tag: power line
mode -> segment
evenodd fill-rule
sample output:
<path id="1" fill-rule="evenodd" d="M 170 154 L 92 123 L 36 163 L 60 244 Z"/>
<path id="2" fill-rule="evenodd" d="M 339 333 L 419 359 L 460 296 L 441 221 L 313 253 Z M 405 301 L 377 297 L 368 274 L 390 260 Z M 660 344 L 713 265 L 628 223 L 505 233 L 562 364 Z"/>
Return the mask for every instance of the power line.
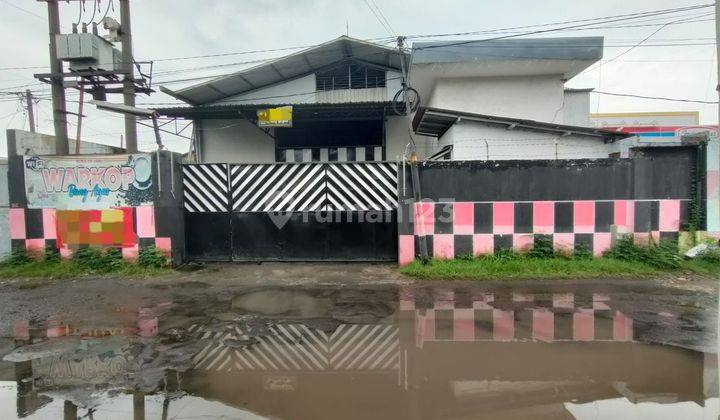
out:
<path id="1" fill-rule="evenodd" d="M 623 51 L 604 63 L 602 61 L 599 65 L 589 69 L 585 70 L 578 74 L 578 75 L 586 73 L 593 71 L 603 65 L 612 62 L 621 57 L 625 55 L 643 44 L 666 27 L 671 23 L 676 23 L 681 21 L 685 19 L 681 19 L 676 21 L 664 24 L 636 44 Z"/>
<path id="2" fill-rule="evenodd" d="M 529 35 L 534 35 L 571 29 L 596 25 L 595 23 L 582 23 L 582 24 L 532 31 L 478 40 L 468 40 L 425 46 L 414 48 L 414 50 L 419 50 L 464 45 L 472 43 L 477 43 L 512 38 Z M 657 11 L 645 12 L 628 15 L 617 15 L 624 16 L 610 19 L 604 18 L 604 23 L 609 23 L 637 19 L 638 16 L 654 16 L 684 11 L 700 9 L 714 6 L 714 4 L 707 4 L 703 5 L 698 5 L 684 8 L 668 9 Z M 603 18 L 598 18 L 593 20 L 599 20 Z"/>
<path id="3" fill-rule="evenodd" d="M 22 11 L 26 13 L 42 20 L 45 20 L 45 18 L 29 10 L 20 7 L 14 4 L 13 4 L 6 0 L 0 0 L 1 2 L 5 3 L 14 8 L 18 10 Z"/>
<path id="4" fill-rule="evenodd" d="M 475 35 L 505 30 L 526 29 L 585 22 L 590 22 L 610 19 L 632 17 L 643 18 L 641 17 L 655 16 L 670 13 L 675 13 L 714 6 L 714 4 L 709 4 L 690 6 L 682 8 L 662 9 L 658 10 L 600 17 L 571 20 L 559 21 L 549 23 L 529 25 L 520 26 L 491 30 L 462 32 L 437 34 L 430 34 L 408 35 L 407 39 L 442 37 Z"/>
<path id="5" fill-rule="evenodd" d="M 511 27 L 491 30 L 438 34 L 429 34 L 411 35 L 406 38 L 419 38 L 476 35 L 479 34 L 487 34 L 516 29 L 524 29 L 536 27 L 546 27 L 561 24 L 605 20 L 613 18 L 625 18 L 620 20 L 640 19 L 644 17 L 661 15 L 671 13 L 675 13 L 708 7 L 713 5 L 699 5 L 682 8 L 666 9 L 637 13 L 586 19 L 572 20 L 541 24 Z M 250 54 L 287 51 L 314 47 L 322 44 L 310 44 L 298 46 L 269 49 L 243 51 L 223 53 L 189 56 L 158 58 L 152 60 L 153 62 L 176 61 Z M 550 29 L 542 32 L 579 30 L 602 29 L 606 27 L 583 28 L 568 27 Z M 24 66 L 22 67 L 10 67 L 0 68 L 0 71 L 7 70 L 43 69 L 48 66 Z M 382 38 L 376 38 L 366 39 L 366 41 L 375 41 L 389 39 L 386 37 Z M 467 41 L 460 41 L 457 43 L 466 43 L 483 41 L 487 40 L 471 40 Z M 514 36 L 521 36 L 531 34 L 527 32 L 522 32 Z M 607 22 L 599 22 L 590 25 L 598 25 Z M 443 46 L 455 45 L 455 43 L 442 45 Z M 646 26 L 657 26 L 657 24 Z M 682 23 L 692 23 L 689 21 Z M 589 26 L 587 25 L 577 25 L 580 26 Z M 108 6 L 112 5 L 111 1 Z M 7 0 L 0 0 L 4 2 Z"/>
<path id="6" fill-rule="evenodd" d="M 718 104 L 718 101 L 708 101 L 687 99 L 683 99 L 663 97 L 647 96 L 642 95 L 626 94 L 609 92 L 597 91 L 592 91 L 589 93 L 612 96 L 625 97 L 654 100 L 660 100 L 676 102 L 692 103 L 707 104 Z"/>
<path id="7" fill-rule="evenodd" d="M 377 6 L 374 1 L 371 0 L 375 8 L 372 6 L 368 0 L 364 0 L 364 2 L 373 14 L 377 20 L 386 31 L 395 37 L 397 35 L 385 18 L 381 10 Z M 374 9 L 377 8 L 377 11 Z"/>
<path id="8" fill-rule="evenodd" d="M 390 24 L 388 20 L 380 8 L 376 3 L 375 0 L 370 0 L 370 1 L 378 12 L 385 23 L 386 23 L 392 34 L 392 35 L 397 36 L 397 34 Z"/>

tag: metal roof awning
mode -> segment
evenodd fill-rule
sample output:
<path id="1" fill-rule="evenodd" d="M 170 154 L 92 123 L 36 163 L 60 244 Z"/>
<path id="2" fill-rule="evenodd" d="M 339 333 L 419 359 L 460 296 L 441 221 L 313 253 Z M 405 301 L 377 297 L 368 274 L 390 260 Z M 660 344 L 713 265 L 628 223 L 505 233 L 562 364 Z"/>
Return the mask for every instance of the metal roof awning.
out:
<path id="1" fill-rule="evenodd" d="M 501 126 L 510 130 L 514 129 L 545 132 L 561 135 L 568 135 L 573 134 L 594 137 L 610 141 L 634 136 L 632 134 L 615 131 L 597 129 L 589 127 L 573 126 L 541 122 L 537 121 L 462 112 L 428 107 L 419 107 L 412 124 L 415 134 L 441 138 L 452 125 L 461 120 L 466 120 L 488 125 Z"/>
<path id="2" fill-rule="evenodd" d="M 162 91 L 189 104 L 196 105 L 208 104 L 225 98 L 307 75 L 337 64 L 341 62 L 350 60 L 372 66 L 383 68 L 399 70 L 401 66 L 400 61 L 400 54 L 397 49 L 345 36 L 342 36 L 331 41 L 270 61 L 266 63 L 189 87 L 175 91 L 162 87 Z"/>
<path id="3" fill-rule="evenodd" d="M 297 122 L 302 121 L 328 121 L 379 120 L 390 115 L 396 115 L 392 102 L 367 102 L 331 104 L 327 103 L 317 104 L 293 104 L 293 120 Z M 185 106 L 165 108 L 157 108 L 156 110 L 160 115 L 173 118 L 198 119 L 245 119 L 252 120 L 256 119 L 257 110 L 277 107 L 282 105 L 274 104 L 245 104 L 243 105 L 222 105 L 195 107 Z M 399 111 L 404 112 L 404 104 L 395 104 Z"/>

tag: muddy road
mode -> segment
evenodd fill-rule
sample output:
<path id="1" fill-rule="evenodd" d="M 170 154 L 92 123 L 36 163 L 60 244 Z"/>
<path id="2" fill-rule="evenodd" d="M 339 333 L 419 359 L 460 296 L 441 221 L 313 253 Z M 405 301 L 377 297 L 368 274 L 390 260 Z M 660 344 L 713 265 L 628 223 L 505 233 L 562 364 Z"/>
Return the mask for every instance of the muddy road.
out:
<path id="1" fill-rule="evenodd" d="M 466 282 L 413 281 L 398 275 L 392 266 L 357 264 L 267 264 L 259 265 L 214 265 L 200 271 L 150 279 L 88 279 L 43 282 L 5 281 L 0 284 L 0 418 L 178 419 L 182 418 L 297 419 L 590 418 L 716 418 L 718 413 L 717 333 L 717 289 L 715 280 L 693 279 Z"/>

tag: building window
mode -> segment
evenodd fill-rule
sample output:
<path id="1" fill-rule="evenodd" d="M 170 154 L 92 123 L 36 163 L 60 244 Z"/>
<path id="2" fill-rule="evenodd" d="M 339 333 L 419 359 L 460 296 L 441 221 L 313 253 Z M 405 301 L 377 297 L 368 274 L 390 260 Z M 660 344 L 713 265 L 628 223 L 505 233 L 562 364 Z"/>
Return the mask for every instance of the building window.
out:
<path id="1" fill-rule="evenodd" d="M 316 87 L 318 91 L 324 91 L 348 89 L 356 89 L 379 88 L 386 86 L 386 75 L 385 71 L 352 63 L 348 63 L 331 69 L 316 73 Z"/>

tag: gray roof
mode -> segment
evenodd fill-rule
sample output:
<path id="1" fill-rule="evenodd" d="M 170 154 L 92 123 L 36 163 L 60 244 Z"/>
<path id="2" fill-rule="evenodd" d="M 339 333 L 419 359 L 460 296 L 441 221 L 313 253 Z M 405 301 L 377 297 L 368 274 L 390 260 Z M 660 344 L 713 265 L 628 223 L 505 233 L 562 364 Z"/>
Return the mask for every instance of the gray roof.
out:
<path id="1" fill-rule="evenodd" d="M 615 140 L 634 136 L 634 134 L 608 130 L 535 121 L 508 117 L 471 113 L 427 107 L 420 107 L 414 117 L 412 124 L 413 129 L 416 134 L 440 138 L 444 135 L 446 131 L 460 119 L 488 125 L 501 126 L 508 129 L 513 129 L 546 132 L 557 134 L 573 134 L 594 137 L 611 142 Z"/>
<path id="2" fill-rule="evenodd" d="M 209 81 L 175 91 L 163 87 L 163 91 L 183 101 L 193 105 L 201 105 L 211 103 L 222 99 L 310 74 L 349 60 L 383 68 L 400 69 L 400 54 L 396 49 L 345 36 L 342 36 L 331 41 L 228 75 L 219 77 Z"/>
<path id="3" fill-rule="evenodd" d="M 560 38 L 505 39 L 491 40 L 470 40 L 419 42 L 413 42 L 413 64 L 442 63 L 450 63 L 474 61 L 528 59 L 559 60 L 597 60 L 603 57 L 603 37 L 562 37 Z"/>

